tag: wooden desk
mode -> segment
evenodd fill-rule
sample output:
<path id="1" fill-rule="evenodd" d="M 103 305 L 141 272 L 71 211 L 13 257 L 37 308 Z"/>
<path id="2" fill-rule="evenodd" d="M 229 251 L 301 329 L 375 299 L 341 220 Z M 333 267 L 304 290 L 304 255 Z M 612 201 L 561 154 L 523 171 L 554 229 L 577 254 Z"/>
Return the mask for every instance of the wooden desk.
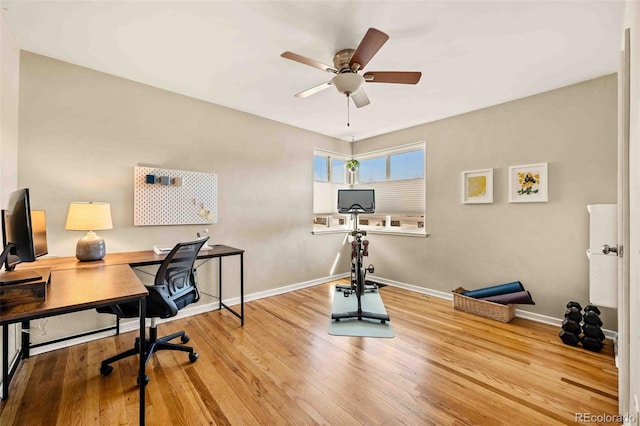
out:
<path id="1" fill-rule="evenodd" d="M 212 245 L 209 250 L 201 250 L 196 259 L 218 259 L 218 283 L 219 309 L 224 308 L 239 318 L 241 322 L 241 326 L 244 326 L 244 254 L 244 250 L 223 245 Z M 240 313 L 223 303 L 222 290 L 222 257 L 240 256 Z M 108 263 L 125 262 L 131 267 L 135 267 L 160 264 L 164 258 L 164 255 L 157 255 L 153 250 L 148 251 L 144 251 L 120 253 L 105 256 L 104 262 Z"/>
<path id="2" fill-rule="evenodd" d="M 8 361 L 8 324 L 19 322 L 23 322 L 23 328 L 27 328 L 30 320 L 105 306 L 128 301 L 138 300 L 140 304 L 140 365 L 138 383 L 145 383 L 145 367 L 144 363 L 146 296 L 148 292 L 131 268 L 135 267 L 161 264 L 165 257 L 151 250 L 108 254 L 100 261 L 80 262 L 74 257 L 61 257 L 40 259 L 36 262 L 17 265 L 19 269 L 51 268 L 51 281 L 47 289 L 46 301 L 39 305 L 19 305 L 3 309 L 0 313 L 0 324 L 3 328 L 3 398 L 7 398 L 9 384 L 13 373 L 9 374 Z M 240 319 L 242 327 L 244 323 L 244 285 L 243 258 L 244 250 L 222 245 L 213 245 L 210 250 L 201 250 L 196 259 L 218 259 L 219 309 L 225 308 Z M 222 257 L 240 255 L 240 312 L 235 311 L 222 302 Z M 29 357 L 30 342 L 28 333 L 23 332 L 20 358 Z M 145 403 L 144 384 L 140 388 L 140 425 L 145 423 Z"/>
<path id="3" fill-rule="evenodd" d="M 144 359 L 145 349 L 145 322 L 147 290 L 129 266 L 124 264 L 121 265 L 101 266 L 97 265 L 90 268 L 55 269 L 51 264 L 52 269 L 51 278 L 47 288 L 46 300 L 40 304 L 30 304 L 20 305 L 3 308 L 0 314 L 0 324 L 3 328 L 3 398 L 7 398 L 10 379 L 8 364 L 8 324 L 22 322 L 28 324 L 30 320 L 95 308 L 121 302 L 138 301 L 140 313 L 140 363 L 139 372 L 140 394 L 139 400 L 141 425 L 145 424 L 145 394 L 144 390 L 145 366 Z M 27 333 L 23 333 L 22 346 L 19 358 L 28 356 L 29 341 Z"/>
<path id="4" fill-rule="evenodd" d="M 223 245 L 212 245 L 210 250 L 201 250 L 196 259 L 218 259 L 218 271 L 219 309 L 224 308 L 240 319 L 242 327 L 244 324 L 244 273 L 243 260 L 244 250 Z M 115 253 L 109 253 L 103 259 L 98 261 L 84 262 L 79 261 L 74 257 L 47 258 L 38 260 L 36 263 L 19 265 L 24 269 L 28 269 L 31 264 L 31 268 L 40 267 L 51 268 L 52 271 L 56 271 L 68 269 L 79 269 L 94 268 L 102 266 L 125 265 L 132 267 L 148 266 L 161 264 L 164 259 L 165 255 L 158 255 L 152 250 L 142 251 Z M 240 313 L 223 303 L 222 290 L 222 257 L 240 256 Z"/>

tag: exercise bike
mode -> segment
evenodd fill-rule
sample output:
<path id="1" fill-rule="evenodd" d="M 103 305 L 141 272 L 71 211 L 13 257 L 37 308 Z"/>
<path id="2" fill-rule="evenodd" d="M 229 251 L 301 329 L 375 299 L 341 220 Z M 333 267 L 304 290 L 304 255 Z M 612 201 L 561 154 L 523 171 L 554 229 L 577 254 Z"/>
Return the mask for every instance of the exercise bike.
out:
<path id="1" fill-rule="evenodd" d="M 350 213 L 354 229 L 349 233 L 353 238 L 351 245 L 351 279 L 350 285 L 337 285 L 335 290 L 341 290 L 346 298 L 355 293 L 357 300 L 357 310 L 343 313 L 332 313 L 331 319 L 338 321 L 342 319 L 355 318 L 362 321 L 362 318 L 379 320 L 384 324 L 390 317 L 386 314 L 374 313 L 362 310 L 362 297 L 366 291 L 374 292 L 378 290 L 378 284 L 370 281 L 366 281 L 367 272 L 374 273 L 374 265 L 364 266 L 363 258 L 368 256 L 369 241 L 363 238 L 368 234 L 363 230 L 358 229 L 358 214 L 370 214 L 375 212 L 375 199 L 374 190 L 338 190 L 338 212 L 343 213 Z"/>

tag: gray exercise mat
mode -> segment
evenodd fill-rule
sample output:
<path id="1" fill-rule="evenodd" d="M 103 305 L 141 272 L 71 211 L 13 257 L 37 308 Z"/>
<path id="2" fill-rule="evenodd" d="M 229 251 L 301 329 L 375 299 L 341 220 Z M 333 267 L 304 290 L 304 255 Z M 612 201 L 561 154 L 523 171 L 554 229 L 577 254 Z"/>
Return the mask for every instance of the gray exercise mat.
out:
<path id="1" fill-rule="evenodd" d="M 497 295 L 489 297 L 483 297 L 479 299 L 496 303 L 507 304 L 526 304 L 535 305 L 535 302 L 533 301 L 529 291 L 522 291 L 511 293 Z"/>
<path id="2" fill-rule="evenodd" d="M 354 336 L 384 338 L 393 338 L 395 335 L 389 320 L 382 324 L 379 320 L 350 318 L 337 321 L 330 319 L 328 334 L 339 336 Z M 345 298 L 342 291 L 334 291 L 334 296 L 332 306 L 332 313 L 343 313 L 357 310 L 357 297 L 353 293 Z M 387 314 L 385 307 L 378 291 L 373 292 L 366 292 L 362 297 L 362 310 L 368 312 L 383 314 Z"/>

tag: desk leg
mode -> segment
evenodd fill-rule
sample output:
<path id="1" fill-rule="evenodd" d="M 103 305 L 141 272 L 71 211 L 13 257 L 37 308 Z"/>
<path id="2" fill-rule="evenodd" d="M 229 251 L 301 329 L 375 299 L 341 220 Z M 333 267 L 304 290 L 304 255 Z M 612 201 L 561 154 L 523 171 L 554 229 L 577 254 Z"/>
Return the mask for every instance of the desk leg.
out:
<path id="1" fill-rule="evenodd" d="M 22 327 L 21 332 L 21 338 L 22 358 L 25 359 L 30 357 L 30 336 L 29 332 L 30 328 L 30 321 L 23 321 L 21 324 Z"/>
<path id="2" fill-rule="evenodd" d="M 244 287 L 243 266 L 243 253 L 241 253 L 240 256 L 240 294 L 241 316 L 241 326 L 244 326 Z"/>
<path id="3" fill-rule="evenodd" d="M 139 387 L 139 423 L 141 426 L 145 425 L 145 396 L 146 374 L 145 370 L 146 338 L 146 332 L 145 328 L 146 322 L 146 297 L 144 297 L 139 300 L 139 317 L 140 321 L 139 340 L 139 375 L 138 379 Z"/>
<path id="4" fill-rule="evenodd" d="M 8 325 L 5 323 L 2 327 L 2 343 L 3 347 L 2 352 L 2 399 L 5 400 L 8 398 L 9 382 L 9 376 L 8 371 L 9 367 L 8 364 Z"/>
<path id="5" fill-rule="evenodd" d="M 222 300 L 222 257 L 218 257 L 219 269 L 219 275 L 218 279 L 219 283 L 219 310 L 222 310 L 223 305 Z"/>
<path id="6" fill-rule="evenodd" d="M 230 308 L 230 307 L 223 303 L 222 290 L 222 257 L 218 257 L 219 267 L 219 310 L 222 310 L 223 307 L 232 313 L 241 320 L 241 326 L 244 326 L 244 270 L 243 266 L 244 262 L 243 253 L 240 253 L 240 313 Z"/>

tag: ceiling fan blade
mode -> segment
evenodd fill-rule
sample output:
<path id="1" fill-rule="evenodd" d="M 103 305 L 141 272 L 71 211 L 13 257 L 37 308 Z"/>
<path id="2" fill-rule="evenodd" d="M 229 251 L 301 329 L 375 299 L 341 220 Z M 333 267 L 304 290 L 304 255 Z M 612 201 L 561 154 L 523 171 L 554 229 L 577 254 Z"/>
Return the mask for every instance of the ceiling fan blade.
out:
<path id="1" fill-rule="evenodd" d="M 357 91 L 350 96 L 354 102 L 355 106 L 359 108 L 363 107 L 369 104 L 370 104 L 370 102 L 365 92 L 364 87 L 360 87 Z"/>
<path id="2" fill-rule="evenodd" d="M 337 70 L 333 67 L 315 60 L 305 57 L 289 51 L 286 51 L 281 54 L 281 57 L 288 59 L 307 65 L 314 67 L 326 72 L 337 73 Z"/>
<path id="3" fill-rule="evenodd" d="M 421 77 L 421 72 L 380 72 L 374 71 L 364 73 L 363 76 L 366 82 L 383 83 L 415 84 L 417 84 Z"/>
<path id="4" fill-rule="evenodd" d="M 295 95 L 295 97 L 301 98 L 305 98 L 323 90 L 324 90 L 332 86 L 332 82 L 328 80 L 328 82 L 323 83 L 306 90 Z"/>
<path id="5" fill-rule="evenodd" d="M 369 28 L 367 32 L 354 53 L 350 61 L 349 66 L 353 69 L 354 64 L 360 64 L 355 70 L 363 69 L 378 51 L 386 42 L 389 38 L 388 35 L 374 28 Z"/>

